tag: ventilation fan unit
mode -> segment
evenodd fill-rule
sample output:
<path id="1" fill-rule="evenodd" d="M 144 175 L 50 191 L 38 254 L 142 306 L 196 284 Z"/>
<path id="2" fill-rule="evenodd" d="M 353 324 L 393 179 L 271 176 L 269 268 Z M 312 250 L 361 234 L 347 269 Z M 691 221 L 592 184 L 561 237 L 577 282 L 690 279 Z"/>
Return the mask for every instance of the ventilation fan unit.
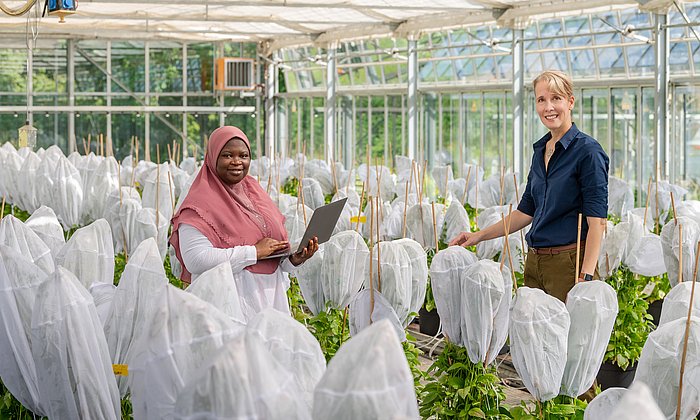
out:
<path id="1" fill-rule="evenodd" d="M 254 70 L 254 59 L 232 58 L 218 58 L 216 69 L 216 90 L 249 90 L 255 87 Z"/>

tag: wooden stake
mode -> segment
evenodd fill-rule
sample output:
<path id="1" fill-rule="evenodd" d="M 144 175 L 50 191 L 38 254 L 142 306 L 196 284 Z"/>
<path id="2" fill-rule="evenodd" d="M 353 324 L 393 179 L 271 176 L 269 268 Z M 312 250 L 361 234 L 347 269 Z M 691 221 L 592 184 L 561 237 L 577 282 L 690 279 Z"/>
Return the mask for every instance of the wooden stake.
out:
<path id="1" fill-rule="evenodd" d="M 101 132 L 99 135 L 99 145 L 98 143 L 99 149 L 99 155 L 104 157 L 104 142 L 103 135 Z"/>
<path id="2" fill-rule="evenodd" d="M 272 178 L 272 168 L 271 165 L 268 171 L 268 177 L 266 189 L 267 194 L 269 195 L 270 193 Z M 277 193 L 279 194 L 279 190 Z"/>
<path id="3" fill-rule="evenodd" d="M 678 279 L 679 283 L 683 283 L 683 251 L 682 230 L 682 224 L 679 224 L 679 268 Z"/>
<path id="4" fill-rule="evenodd" d="M 500 181 L 500 190 L 499 205 L 503 207 L 504 193 L 504 168 L 505 167 L 501 166 Z"/>
<path id="5" fill-rule="evenodd" d="M 581 252 L 580 246 L 582 223 L 582 214 L 580 213 L 579 212 L 578 219 L 577 243 L 576 246 L 576 262 L 575 267 L 576 265 L 575 278 L 575 285 L 578 281 L 579 276 L 580 254 L 580 250 Z"/>
<path id="6" fill-rule="evenodd" d="M 676 225 L 678 224 L 677 217 L 677 213 L 675 205 L 674 195 L 672 191 L 671 190 L 670 195 L 673 212 L 674 221 L 674 225 Z"/>
<path id="7" fill-rule="evenodd" d="M 173 216 L 175 213 L 175 209 L 176 203 L 174 200 L 174 191 L 172 178 L 172 174 L 169 167 L 168 173 L 169 193 L 170 201 L 171 199 L 172 212 Z"/>
<path id="8" fill-rule="evenodd" d="M 501 219 L 504 231 L 504 247 L 501 254 L 500 270 L 502 271 L 505 262 L 506 256 L 507 258 L 506 250 L 508 246 L 508 228 L 506 223 L 505 218 L 501 212 Z M 512 269 L 512 264 L 511 267 Z"/>
<path id="9" fill-rule="evenodd" d="M 439 249 L 438 235 L 437 230 L 436 218 L 435 209 L 435 205 L 434 207 L 435 202 L 434 201 L 431 203 L 432 209 L 432 215 L 433 229 L 435 245 L 435 252 L 437 253 Z"/>
<path id="10" fill-rule="evenodd" d="M 479 212 L 478 203 L 479 183 L 479 172 L 478 174 L 479 167 L 480 166 L 476 165 L 475 192 L 475 218 L 478 218 L 478 210 Z"/>
<path id="11" fill-rule="evenodd" d="M 685 329 L 681 362 L 678 396 L 676 414 L 676 420 L 680 420 L 683 385 L 683 379 L 687 355 L 687 350 L 689 335 L 694 296 L 698 267 L 698 258 L 700 255 L 700 242 L 698 242 L 696 250 L 696 255 L 692 282 L 690 299 Z"/>
<path id="12" fill-rule="evenodd" d="M 331 160 L 331 170 L 333 179 L 334 193 L 337 193 L 338 189 L 337 179 L 336 174 L 336 168 L 335 161 L 333 160 Z"/>
<path id="13" fill-rule="evenodd" d="M 89 153 L 88 148 L 85 138 L 83 137 L 82 139 L 84 154 L 86 157 Z"/>
<path id="14" fill-rule="evenodd" d="M 381 250 L 380 243 L 380 213 L 379 206 L 380 198 L 376 196 L 375 200 L 376 204 L 376 215 L 377 219 L 376 228 L 377 240 L 376 244 L 377 248 L 377 255 L 378 259 L 377 266 L 377 274 L 378 278 L 377 285 L 378 286 L 377 290 L 381 293 L 382 288 L 381 285 L 381 255 L 380 248 Z"/>
<path id="15" fill-rule="evenodd" d="M 3 194 L 1 207 L 0 210 L 0 218 L 1 220 L 4 216 L 4 214 L 5 208 L 6 198 L 5 194 Z"/>
<path id="16" fill-rule="evenodd" d="M 515 173 L 513 173 L 513 180 L 515 188 L 516 198 L 516 204 L 519 203 L 520 198 L 519 195 L 519 187 L 517 182 L 517 178 Z"/>
<path id="17" fill-rule="evenodd" d="M 370 227 L 369 250 L 370 259 L 369 262 L 369 275 L 370 297 L 370 312 L 369 321 L 371 326 L 372 320 L 372 315 L 374 307 L 374 295 L 373 272 L 373 243 L 372 239 L 373 235 L 371 233 L 373 230 L 373 222 L 374 220 L 371 213 L 370 218 Z M 370 213 L 372 210 L 370 204 Z M 363 191 L 364 189 L 364 182 L 363 184 Z M 359 220 L 358 222 L 358 228 L 359 226 Z"/>
<path id="18" fill-rule="evenodd" d="M 156 206 L 155 208 L 156 212 L 155 217 L 156 215 L 156 229 L 158 233 L 159 227 L 159 199 L 160 169 L 160 165 L 158 162 L 156 169 L 157 174 L 156 177 Z M 156 144 L 157 152 L 157 159 L 159 163 L 160 161 L 159 144 Z"/>
<path id="19" fill-rule="evenodd" d="M 648 209 L 650 197 L 651 187 L 652 178 L 650 176 L 648 184 L 647 195 L 645 205 L 644 218 L 643 225 L 646 229 L 646 224 Z"/>
<path id="20" fill-rule="evenodd" d="M 408 193 L 410 181 L 405 184 L 405 192 L 404 209 L 403 213 L 402 230 L 402 238 L 406 238 L 406 219 L 407 209 Z"/>
<path id="21" fill-rule="evenodd" d="M 427 160 L 424 160 L 424 165 L 422 171 L 420 189 L 420 202 L 422 202 L 422 199 L 424 191 L 425 181 L 425 177 L 427 166 Z"/>
<path id="22" fill-rule="evenodd" d="M 88 133 L 87 145 L 88 155 L 91 151 L 91 133 Z"/>
<path id="23" fill-rule="evenodd" d="M 512 203 L 509 206 L 509 211 L 508 215 L 509 219 L 506 227 L 505 220 L 502 215 L 502 221 L 504 225 L 505 233 L 505 251 L 507 252 L 512 280 L 515 289 L 517 292 L 517 280 L 514 273 L 512 254 L 510 251 L 509 242 L 509 234 L 511 226 L 512 218 Z M 502 256 L 502 263 L 504 259 Z"/>
<path id="24" fill-rule="evenodd" d="M 362 210 L 362 203 L 364 199 L 365 189 L 366 182 L 363 182 L 362 187 L 358 212 L 358 216 L 357 220 L 356 231 L 359 232 L 360 221 Z"/>
<path id="25" fill-rule="evenodd" d="M 343 320 L 341 328 L 340 341 L 342 345 L 344 333 L 345 327 L 347 320 L 348 310 L 348 306 L 346 306 L 344 310 L 343 316 Z"/>
<path id="26" fill-rule="evenodd" d="M 466 178 L 465 186 L 461 202 L 463 203 L 461 204 L 466 204 L 467 202 L 467 197 L 468 187 L 470 179 L 472 166 L 469 166 Z"/>
<path id="27" fill-rule="evenodd" d="M 168 161 L 172 161 L 173 160 L 172 155 L 173 157 L 172 150 L 170 144 L 167 144 L 167 145 Z"/>
<path id="28" fill-rule="evenodd" d="M 655 224 L 654 229 L 656 234 L 658 235 L 658 226 L 660 222 L 659 195 L 658 186 L 660 172 L 660 168 L 657 162 L 657 167 L 655 183 Z"/>

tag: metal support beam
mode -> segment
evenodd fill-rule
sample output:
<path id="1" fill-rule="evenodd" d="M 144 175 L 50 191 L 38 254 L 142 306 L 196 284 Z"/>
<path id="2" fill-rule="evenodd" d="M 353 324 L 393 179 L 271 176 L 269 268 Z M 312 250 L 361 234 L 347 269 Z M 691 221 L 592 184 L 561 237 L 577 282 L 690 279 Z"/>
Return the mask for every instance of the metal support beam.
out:
<path id="1" fill-rule="evenodd" d="M 144 46 L 144 80 L 145 102 L 149 107 L 151 105 L 150 96 L 150 45 L 148 41 L 145 41 Z M 150 160 L 150 113 L 146 112 L 144 114 L 144 159 Z"/>
<path id="2" fill-rule="evenodd" d="M 408 126 L 408 147 L 407 154 L 410 159 L 416 159 L 416 155 L 418 136 L 418 108 L 417 104 L 418 94 L 418 70 L 417 41 L 411 36 L 408 41 L 408 87 L 407 104 Z"/>
<path id="3" fill-rule="evenodd" d="M 282 158 L 286 158 L 288 155 L 288 145 L 289 141 L 288 132 L 288 109 L 286 100 L 280 100 L 279 98 L 275 98 L 276 121 L 277 141 L 277 149 L 278 153 Z"/>
<path id="4" fill-rule="evenodd" d="M 336 120 L 336 82 L 337 78 L 336 59 L 336 55 L 337 43 L 333 43 L 328 46 L 327 55 L 326 78 L 325 124 L 325 157 L 328 164 L 335 160 Z"/>
<path id="5" fill-rule="evenodd" d="M 75 106 L 75 62 L 74 58 L 75 52 L 75 41 L 70 38 L 67 42 L 66 56 L 67 72 L 67 78 L 68 106 L 72 108 Z M 69 154 L 77 150 L 75 130 L 75 111 L 71 109 L 68 114 L 68 144 Z"/>
<path id="6" fill-rule="evenodd" d="M 224 46 L 222 42 L 217 43 L 217 53 L 216 58 L 224 58 Z M 218 101 L 219 99 L 219 106 L 224 107 L 225 103 L 225 95 L 223 89 L 219 94 Z M 225 125 L 225 112 L 219 112 L 219 125 L 220 127 Z"/>
<path id="7" fill-rule="evenodd" d="M 187 43 L 182 43 L 182 83 L 183 107 L 187 107 L 188 77 L 188 60 Z M 187 155 L 187 133 L 188 123 L 187 118 L 188 116 L 186 112 L 183 112 L 182 117 L 182 158 L 184 159 Z M 174 155 L 173 158 L 177 159 Z"/>
<path id="8" fill-rule="evenodd" d="M 433 167 L 435 163 L 435 159 L 437 138 L 437 95 L 434 93 L 429 93 L 424 96 L 424 114 L 425 118 L 424 123 L 424 138 L 425 150 L 423 154 L 428 162 L 428 167 Z"/>
<path id="9" fill-rule="evenodd" d="M 354 155 L 355 147 L 354 137 L 353 104 L 352 99 L 347 96 L 343 96 L 341 100 L 341 109 L 343 120 L 342 128 L 343 134 L 342 143 L 345 149 L 343 155 L 343 163 L 346 169 L 351 169 L 354 165 Z"/>
<path id="10" fill-rule="evenodd" d="M 265 104 L 266 114 L 266 125 L 265 130 L 266 148 L 265 148 L 267 156 L 274 160 L 277 153 L 276 146 L 276 115 L 275 96 L 277 92 L 277 79 L 276 75 L 277 71 L 277 66 L 274 62 L 274 53 L 271 60 L 267 61 L 266 70 L 266 84 L 265 88 L 266 96 Z"/>
<path id="11" fill-rule="evenodd" d="M 107 94 L 106 101 L 107 106 L 111 108 L 112 102 L 112 48 L 111 50 L 112 42 L 107 40 L 106 51 L 106 71 L 108 76 L 106 79 L 106 90 Z M 106 133 L 105 144 L 106 154 L 109 155 L 113 149 L 112 144 L 112 112 L 108 111 L 106 115 Z"/>
<path id="12" fill-rule="evenodd" d="M 524 30 L 520 29 L 513 29 L 513 46 L 512 50 L 513 60 L 513 169 L 514 173 L 519 173 L 521 183 L 524 179 L 524 147 L 525 143 L 524 134 L 525 97 L 524 92 L 524 76 L 525 72 L 524 63 Z"/>
<path id="13" fill-rule="evenodd" d="M 669 42 L 668 31 L 666 27 L 667 15 L 657 13 L 655 16 L 655 30 L 656 34 L 655 51 L 656 62 L 655 79 L 655 114 L 656 130 L 655 137 L 656 141 L 655 156 L 655 162 L 660 165 L 662 177 L 668 175 L 668 163 L 666 157 L 669 137 L 668 132 L 668 102 L 669 66 L 668 62 L 669 46 Z M 652 173 L 656 174 L 656 168 L 650 168 Z"/>
<path id="14" fill-rule="evenodd" d="M 27 72 L 27 119 L 32 126 L 34 121 L 32 109 L 33 107 L 33 98 L 34 94 L 33 87 L 33 48 L 29 47 L 27 51 L 27 64 L 26 68 Z"/>

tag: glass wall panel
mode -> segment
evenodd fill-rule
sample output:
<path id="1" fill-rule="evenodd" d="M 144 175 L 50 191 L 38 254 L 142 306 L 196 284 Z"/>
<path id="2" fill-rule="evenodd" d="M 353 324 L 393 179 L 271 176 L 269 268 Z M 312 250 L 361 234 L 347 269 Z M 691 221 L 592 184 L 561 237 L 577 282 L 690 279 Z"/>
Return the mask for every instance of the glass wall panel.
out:
<path id="1" fill-rule="evenodd" d="M 698 99 L 700 95 L 700 88 L 694 87 L 681 86 L 676 88 L 674 94 L 674 105 L 676 126 L 673 152 L 682 158 L 672 169 L 676 171 L 677 181 L 690 191 L 691 198 L 696 199 L 700 196 L 700 107 Z"/>
<path id="2" fill-rule="evenodd" d="M 112 113 L 112 139 L 115 156 L 119 161 L 132 153 L 132 138 L 137 138 L 143 141 L 145 130 L 145 121 L 142 113 Z"/>
<path id="3" fill-rule="evenodd" d="M 88 112 L 77 112 L 75 116 L 75 135 L 77 147 L 83 152 L 85 145 L 91 152 L 99 153 L 99 136 L 106 133 L 107 122 L 106 113 Z"/>
<path id="4" fill-rule="evenodd" d="M 149 43 L 150 53 L 150 89 L 151 93 L 169 92 L 182 92 L 182 64 L 182 52 L 183 44 L 174 42 L 165 42 L 159 41 Z M 158 104 L 157 100 L 152 97 L 151 104 Z"/>
<path id="5" fill-rule="evenodd" d="M 143 41 L 113 41 L 111 45 L 112 57 L 112 73 L 115 78 L 131 92 L 145 92 L 145 50 Z M 112 93 L 126 92 L 117 83 L 112 83 Z M 139 97 L 144 98 L 140 94 Z"/>
<path id="6" fill-rule="evenodd" d="M 612 106 L 612 148 L 608 144 L 607 139 L 598 139 L 610 158 L 610 167 L 609 174 L 625 180 L 631 185 L 636 185 L 637 157 L 638 144 L 637 139 L 638 130 L 637 125 L 637 110 L 638 98 L 637 89 L 632 88 L 628 89 L 613 89 L 611 98 Z"/>
<path id="7" fill-rule="evenodd" d="M 75 92 L 105 92 L 107 77 L 105 73 L 106 69 L 107 51 L 107 43 L 104 41 L 80 40 L 75 43 Z M 106 102 L 102 99 L 97 101 L 96 105 L 104 105 Z"/>
<path id="8" fill-rule="evenodd" d="M 655 154 L 656 146 L 655 133 L 656 117 L 654 100 L 655 92 L 653 87 L 642 87 L 642 100 L 640 117 L 641 121 L 641 143 L 638 149 L 640 157 L 638 172 L 637 188 L 638 192 L 636 205 L 641 207 L 645 205 L 646 193 L 648 180 L 655 175 L 657 164 L 655 160 Z"/>
<path id="9" fill-rule="evenodd" d="M 187 44 L 187 92 L 213 92 L 214 67 L 215 45 L 210 43 Z"/>
<path id="10" fill-rule="evenodd" d="M 53 145 L 57 145 L 64 151 L 68 151 L 68 114 L 47 112 L 35 115 L 33 125 L 37 130 L 37 148 L 42 147 L 45 149 Z"/>

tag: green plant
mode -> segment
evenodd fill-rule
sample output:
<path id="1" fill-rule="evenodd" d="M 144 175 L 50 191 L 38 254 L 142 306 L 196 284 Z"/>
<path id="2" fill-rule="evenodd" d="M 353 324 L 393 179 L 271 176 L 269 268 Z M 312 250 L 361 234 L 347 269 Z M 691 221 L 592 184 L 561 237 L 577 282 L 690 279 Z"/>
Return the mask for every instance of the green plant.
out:
<path id="1" fill-rule="evenodd" d="M 617 365 L 624 370 L 630 365 L 636 363 L 640 357 L 643 346 L 652 327 L 651 316 L 647 314 L 648 304 L 642 297 L 642 291 L 646 284 L 638 279 L 627 267 L 621 266 L 606 282 L 613 287 L 617 293 L 619 310 L 605 355 L 604 360 Z"/>
<path id="2" fill-rule="evenodd" d="M 299 182 L 297 178 L 290 178 L 282 185 L 281 190 L 281 192 L 292 196 L 297 196 L 298 194 L 298 190 Z"/>
<path id="3" fill-rule="evenodd" d="M 11 214 L 18 219 L 24 223 L 30 216 L 30 214 L 16 206 L 13 206 L 8 203 L 5 203 L 2 209 L 3 217 Z M 0 200 L 2 200 L 2 197 L 0 197 Z"/>
<path id="4" fill-rule="evenodd" d="M 406 333 L 406 340 L 401 344 L 414 380 L 414 385 L 416 389 L 416 394 L 418 395 L 421 388 L 421 381 L 425 379 L 426 377 L 425 373 L 420 369 L 420 363 L 419 356 L 422 351 L 415 346 L 416 339 L 407 332 Z"/>
<path id="5" fill-rule="evenodd" d="M 132 420 L 133 418 L 133 408 L 131 400 L 129 395 L 128 395 L 121 399 L 121 419 L 124 420 Z"/>
<path id="6" fill-rule="evenodd" d="M 290 275 L 289 277 L 290 281 L 290 286 L 286 293 L 292 317 L 300 323 L 306 324 L 306 321 L 310 316 L 307 308 L 297 278 Z"/>
<path id="7" fill-rule="evenodd" d="M 165 272 L 170 284 L 183 290 L 186 286 L 181 280 L 174 276 L 172 272 L 170 260 L 170 256 L 166 255 L 164 262 L 164 266 Z"/>
<path id="8" fill-rule="evenodd" d="M 0 419 L 25 420 L 40 419 L 45 419 L 45 417 L 36 417 L 31 411 L 26 408 L 16 399 L 14 397 L 0 380 Z"/>
<path id="9" fill-rule="evenodd" d="M 115 255 L 114 276 L 113 285 L 118 286 L 121 277 L 126 265 L 126 257 L 124 253 L 120 253 Z"/>
<path id="10" fill-rule="evenodd" d="M 510 408 L 510 414 L 514 420 L 583 420 L 584 412 L 587 406 L 587 402 L 571 397 L 560 395 L 553 399 L 545 402 L 541 402 L 537 401 L 533 404 L 529 404 L 523 401 L 520 405 Z"/>
<path id="11" fill-rule="evenodd" d="M 448 419 L 502 419 L 511 418 L 507 409 L 499 403 L 505 399 L 505 394 L 499 380 L 495 367 L 491 366 L 484 367 L 482 363 L 474 364 L 469 360 L 466 349 L 448 342 L 443 351 L 427 371 L 428 379 L 420 394 L 420 414 L 422 418 Z"/>
<path id="12" fill-rule="evenodd" d="M 654 302 L 665 298 L 671 288 L 667 273 L 665 273 L 660 276 L 652 277 L 639 276 L 639 278 L 642 283 L 646 285 L 642 294 L 645 300 L 650 304 Z M 651 289 L 651 292 L 648 292 L 647 288 Z"/>
<path id="13" fill-rule="evenodd" d="M 318 315 L 310 317 L 306 320 L 306 326 L 319 342 L 327 362 L 330 361 L 342 344 L 349 339 L 349 327 L 345 311 L 337 309 L 328 306 L 325 311 L 321 311 Z"/>

